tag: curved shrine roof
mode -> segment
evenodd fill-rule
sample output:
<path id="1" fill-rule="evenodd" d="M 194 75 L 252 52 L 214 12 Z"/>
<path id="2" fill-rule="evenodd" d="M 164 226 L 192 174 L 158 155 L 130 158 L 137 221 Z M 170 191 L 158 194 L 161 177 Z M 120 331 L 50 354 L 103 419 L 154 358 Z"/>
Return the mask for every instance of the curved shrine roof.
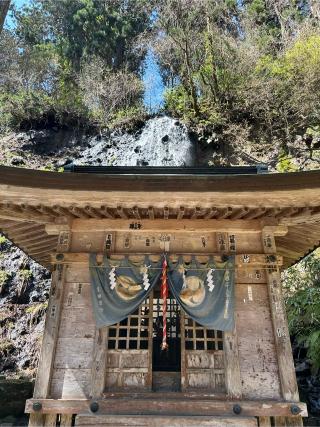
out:
<path id="1" fill-rule="evenodd" d="M 0 166 L 0 229 L 11 240 L 29 255 L 45 266 L 49 265 L 49 254 L 55 251 L 58 237 L 46 235 L 45 224 L 56 221 L 57 217 L 65 216 L 71 218 L 97 218 L 158 219 L 162 218 L 179 219 L 196 219 L 263 220 L 267 218 L 289 227 L 286 236 L 276 237 L 278 253 L 284 257 L 284 265 L 289 266 L 304 256 L 320 244 L 320 170 L 304 172 L 276 174 L 203 174 L 181 169 L 181 173 L 177 174 L 171 173 L 161 174 L 161 170 L 155 173 L 142 174 L 135 167 L 130 171 L 127 167 L 125 173 L 111 171 L 106 174 L 68 173 L 59 173 Z"/>

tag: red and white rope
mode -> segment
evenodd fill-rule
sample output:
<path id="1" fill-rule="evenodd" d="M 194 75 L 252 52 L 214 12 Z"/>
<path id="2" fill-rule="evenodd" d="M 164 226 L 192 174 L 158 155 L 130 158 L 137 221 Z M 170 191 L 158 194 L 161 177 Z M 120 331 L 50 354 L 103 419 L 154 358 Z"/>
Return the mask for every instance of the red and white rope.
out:
<path id="1" fill-rule="evenodd" d="M 162 266 L 162 271 L 161 292 L 161 296 L 163 301 L 163 305 L 162 309 L 163 313 L 163 333 L 161 349 L 163 350 L 167 350 L 168 349 L 167 338 L 167 302 L 168 293 L 167 272 L 167 261 L 165 257 L 164 258 Z"/>

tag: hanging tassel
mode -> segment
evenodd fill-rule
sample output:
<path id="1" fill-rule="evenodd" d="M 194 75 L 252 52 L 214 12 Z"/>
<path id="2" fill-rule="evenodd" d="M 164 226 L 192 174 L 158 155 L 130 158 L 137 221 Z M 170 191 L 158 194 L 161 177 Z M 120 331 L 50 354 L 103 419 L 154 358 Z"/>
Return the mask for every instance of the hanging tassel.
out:
<path id="1" fill-rule="evenodd" d="M 168 349 L 167 338 L 167 322 L 166 318 L 167 314 L 167 301 L 168 293 L 167 272 L 167 263 L 166 258 L 164 258 L 162 268 L 161 292 L 161 296 L 163 301 L 163 305 L 162 309 L 163 313 L 163 336 L 162 341 L 161 350 L 166 350 Z"/>
<path id="2" fill-rule="evenodd" d="M 110 288 L 113 290 L 116 286 L 117 283 L 116 280 L 115 267 L 112 267 L 109 274 Z"/>
<path id="3" fill-rule="evenodd" d="M 214 269 L 209 269 L 207 273 L 207 281 L 209 292 L 212 292 L 215 286 L 213 279 L 213 273 Z"/>

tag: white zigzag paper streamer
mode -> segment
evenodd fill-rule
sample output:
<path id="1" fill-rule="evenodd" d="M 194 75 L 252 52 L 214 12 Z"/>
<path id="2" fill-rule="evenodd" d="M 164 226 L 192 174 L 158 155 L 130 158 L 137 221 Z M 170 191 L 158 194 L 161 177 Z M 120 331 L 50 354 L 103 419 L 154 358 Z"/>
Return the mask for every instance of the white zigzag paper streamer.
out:
<path id="1" fill-rule="evenodd" d="M 113 290 L 116 286 L 116 280 L 115 267 L 112 267 L 109 274 L 110 288 Z"/>
<path id="2" fill-rule="evenodd" d="M 186 289 L 187 285 L 186 283 L 186 279 L 185 270 L 183 270 L 182 276 L 183 280 L 183 284 L 182 289 Z"/>
<path id="3" fill-rule="evenodd" d="M 143 282 L 144 290 L 148 290 L 150 286 L 150 284 L 148 276 L 148 269 L 151 267 L 149 266 L 144 265 L 143 270 Z"/>
<path id="4" fill-rule="evenodd" d="M 212 292 L 215 286 L 213 279 L 213 275 L 214 269 L 209 269 L 207 273 L 207 282 L 209 290 L 209 292 Z"/>

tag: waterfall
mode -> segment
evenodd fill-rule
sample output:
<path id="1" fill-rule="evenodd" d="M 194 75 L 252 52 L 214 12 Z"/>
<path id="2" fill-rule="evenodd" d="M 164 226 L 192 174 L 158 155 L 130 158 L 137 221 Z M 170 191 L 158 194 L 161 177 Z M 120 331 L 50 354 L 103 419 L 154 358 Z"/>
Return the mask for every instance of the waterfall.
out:
<path id="1" fill-rule="evenodd" d="M 114 132 L 107 138 L 102 137 L 99 141 L 94 138 L 89 144 L 90 146 L 83 151 L 80 157 L 74 163 L 79 165 L 84 164 L 90 165 L 137 166 L 190 166 L 194 164 L 194 147 L 189 135 L 186 127 L 176 120 L 167 116 L 160 116 L 148 120 L 140 132 L 134 135 L 126 133 L 120 133 Z"/>

